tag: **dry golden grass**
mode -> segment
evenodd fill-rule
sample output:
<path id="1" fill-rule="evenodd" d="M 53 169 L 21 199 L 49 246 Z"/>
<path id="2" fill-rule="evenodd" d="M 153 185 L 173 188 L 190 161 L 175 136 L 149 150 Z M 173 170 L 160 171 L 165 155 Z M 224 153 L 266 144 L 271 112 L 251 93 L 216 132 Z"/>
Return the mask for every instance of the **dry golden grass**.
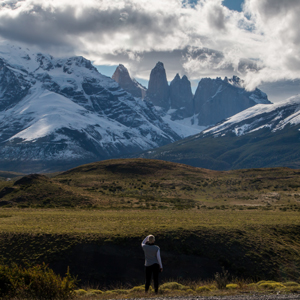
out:
<path id="1" fill-rule="evenodd" d="M 255 169 L 221 172 L 191 167 L 185 165 L 155 160 L 135 159 L 117 159 L 85 165 L 55 176 L 45 180 L 33 180 L 27 184 L 14 184 L 13 181 L 8 182 L 0 181 L 0 190 L 6 187 L 13 190 L 4 192 L 0 199 L 4 206 L 30 207 L 37 208 L 73 207 L 111 209 L 214 209 L 276 209 L 300 211 L 300 177 L 298 171 L 286 168 Z"/>
<path id="2" fill-rule="evenodd" d="M 143 236 L 144 233 L 149 231 L 154 232 L 191 231 L 203 228 L 210 228 L 245 229 L 253 227 L 257 228 L 267 226 L 275 226 L 279 224 L 282 226 L 300 226 L 299 212 L 289 211 L 284 212 L 278 211 L 255 211 L 249 210 L 235 211 L 213 210 L 186 210 L 182 211 L 174 210 L 90 210 L 68 209 L 25 209 L 7 208 L 0 210 L 0 232 L 23 233 L 29 233 L 36 234 L 40 233 L 57 234 L 96 234 L 103 237 L 111 237 L 115 236 L 128 237 L 132 237 Z"/>

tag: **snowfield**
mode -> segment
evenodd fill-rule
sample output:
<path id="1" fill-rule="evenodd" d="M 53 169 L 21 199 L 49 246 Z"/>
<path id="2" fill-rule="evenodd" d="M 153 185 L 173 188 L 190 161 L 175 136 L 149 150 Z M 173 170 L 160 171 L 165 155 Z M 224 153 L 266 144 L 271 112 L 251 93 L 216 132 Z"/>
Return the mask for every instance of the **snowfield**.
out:
<path id="1" fill-rule="evenodd" d="M 236 136 L 240 136 L 246 134 L 266 128 L 267 128 L 273 132 L 284 129 L 288 125 L 294 126 L 300 124 L 300 96 L 296 95 L 284 101 L 273 104 L 259 104 L 249 108 L 237 114 L 214 126 L 207 129 L 202 132 L 205 135 L 211 134 L 215 136 L 223 135 L 227 132 L 233 132 Z"/>

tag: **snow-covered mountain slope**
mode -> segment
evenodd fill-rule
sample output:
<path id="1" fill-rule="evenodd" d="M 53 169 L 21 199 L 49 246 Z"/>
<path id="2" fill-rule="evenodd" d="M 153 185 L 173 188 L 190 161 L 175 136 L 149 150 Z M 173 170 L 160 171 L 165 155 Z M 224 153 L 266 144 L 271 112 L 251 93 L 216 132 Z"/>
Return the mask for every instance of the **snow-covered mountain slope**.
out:
<path id="1" fill-rule="evenodd" d="M 249 108 L 205 130 L 199 134 L 186 138 L 176 142 L 171 145 L 166 145 L 143 153 L 140 157 L 165 160 L 182 163 L 189 164 L 193 166 L 219 170 L 270 167 L 283 167 L 300 168 L 300 95 L 289 98 L 284 102 L 273 104 L 260 104 Z"/>
<path id="2" fill-rule="evenodd" d="M 248 134 L 263 129 L 267 129 L 273 132 L 284 129 L 287 126 L 294 126 L 300 124 L 300 96 L 298 95 L 276 104 L 260 104 L 247 109 L 206 130 L 201 133 L 204 136 L 212 135 L 216 137 L 219 136 L 224 136 L 227 134 L 234 134 L 237 136 Z"/>
<path id="3" fill-rule="evenodd" d="M 81 163 L 114 157 L 163 145 L 180 139 L 179 135 L 172 130 L 157 114 L 153 105 L 133 97 L 121 88 L 114 80 L 99 73 L 91 62 L 82 57 L 74 57 L 63 59 L 54 58 L 50 55 L 35 53 L 27 49 L 2 43 L 0 47 L 0 168 L 22 171 L 39 171 L 65 169 L 64 165 L 72 166 Z M 31 166 L 29 170 L 21 165 Z"/>
<path id="4" fill-rule="evenodd" d="M 172 109 L 172 108 L 167 111 L 165 111 L 162 107 L 156 106 L 155 107 L 156 109 L 158 114 L 164 121 L 166 123 L 181 137 L 183 138 L 194 135 L 201 132 L 206 129 L 207 129 L 207 126 L 202 126 L 198 125 L 197 118 L 195 115 L 188 117 L 178 117 L 179 113 L 180 115 L 180 110 L 176 109 Z M 175 113 L 176 117 L 173 117 Z"/>

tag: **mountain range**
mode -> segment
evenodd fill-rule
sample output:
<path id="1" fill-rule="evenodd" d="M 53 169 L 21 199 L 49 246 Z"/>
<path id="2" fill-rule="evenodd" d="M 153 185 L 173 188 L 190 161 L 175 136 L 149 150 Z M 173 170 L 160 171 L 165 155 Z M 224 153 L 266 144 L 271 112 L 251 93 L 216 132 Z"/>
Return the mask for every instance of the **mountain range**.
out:
<path id="1" fill-rule="evenodd" d="M 228 122 L 242 111 L 249 111 L 273 110 L 275 106 L 268 100 L 267 95 L 258 89 L 251 92 L 245 90 L 243 81 L 235 76 L 231 78 L 201 78 L 194 96 L 191 89 L 191 84 L 187 76 L 177 74 L 172 81 L 168 82 L 163 63 L 159 61 L 151 72 L 148 89 L 131 78 L 125 66 L 119 64 L 112 78 L 100 74 L 90 61 L 80 56 L 60 58 L 1 42 L 0 50 L 0 169 L 21 172 L 46 172 L 64 170 L 85 163 L 117 157 L 128 157 L 143 152 L 142 156 L 159 158 L 178 161 L 209 168 L 224 169 L 240 167 L 225 159 L 211 157 L 212 153 L 206 154 L 214 143 L 193 150 L 193 144 L 179 154 L 178 145 L 188 145 L 190 141 L 224 140 L 223 132 L 217 139 L 213 133 L 216 127 L 208 127 L 224 120 Z M 223 143 L 219 143 L 219 152 L 225 152 Z M 197 160 L 187 153 L 198 152 Z M 257 112 L 253 119 L 262 118 Z M 172 155 L 172 151 L 177 153 L 175 159 Z M 169 149 L 164 155 L 162 149 Z M 238 130 L 246 131 L 245 126 Z"/>
<path id="2" fill-rule="evenodd" d="M 33 52 L 27 49 L 2 43 L 0 49 L 0 169 L 5 170 L 28 172 L 41 172 L 64 169 L 88 162 L 106 159 L 157 147 L 180 139 L 181 137 L 162 120 L 151 103 L 135 98 L 119 86 L 114 80 L 99 73 L 89 60 L 82 57 L 74 57 L 62 59 L 58 59 L 48 55 Z"/>
<path id="3" fill-rule="evenodd" d="M 201 79 L 196 90 L 195 95 L 193 95 L 190 82 L 186 75 L 181 76 L 177 74 L 169 85 L 166 74 L 166 71 L 162 62 L 158 62 L 152 70 L 150 74 L 148 89 L 138 84 L 136 80 L 131 78 L 129 73 L 124 65 L 119 65 L 112 77 L 124 89 L 130 93 L 143 98 L 145 102 L 150 102 L 155 105 L 157 112 L 166 123 L 183 138 L 200 132 L 210 126 L 243 110 L 258 104 L 271 104 L 266 94 L 258 89 L 251 91 L 246 91 L 244 87 L 244 82 L 236 76 L 232 78 L 217 79 L 205 78 Z"/>
<path id="4" fill-rule="evenodd" d="M 260 104 L 249 108 L 195 135 L 166 146 L 143 153 L 140 157 L 160 159 L 188 164 L 194 166 L 217 170 L 224 170 L 250 168 L 275 167 L 280 166 L 295 168 L 300 168 L 300 95 L 298 95 L 280 103 L 264 105 L 266 104 Z"/>

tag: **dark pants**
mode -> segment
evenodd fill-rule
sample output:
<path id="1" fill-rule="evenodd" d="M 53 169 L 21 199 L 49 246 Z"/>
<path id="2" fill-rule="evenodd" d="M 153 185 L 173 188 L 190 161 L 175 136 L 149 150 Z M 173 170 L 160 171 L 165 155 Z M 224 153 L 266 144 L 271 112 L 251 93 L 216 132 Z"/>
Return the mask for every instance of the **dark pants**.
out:
<path id="1" fill-rule="evenodd" d="M 155 292 L 156 294 L 158 291 L 158 277 L 160 270 L 159 264 L 154 264 L 150 266 L 146 266 L 145 269 L 146 280 L 145 287 L 145 291 L 146 293 L 149 289 L 151 281 L 152 273 L 153 275 L 153 276 Z"/>

